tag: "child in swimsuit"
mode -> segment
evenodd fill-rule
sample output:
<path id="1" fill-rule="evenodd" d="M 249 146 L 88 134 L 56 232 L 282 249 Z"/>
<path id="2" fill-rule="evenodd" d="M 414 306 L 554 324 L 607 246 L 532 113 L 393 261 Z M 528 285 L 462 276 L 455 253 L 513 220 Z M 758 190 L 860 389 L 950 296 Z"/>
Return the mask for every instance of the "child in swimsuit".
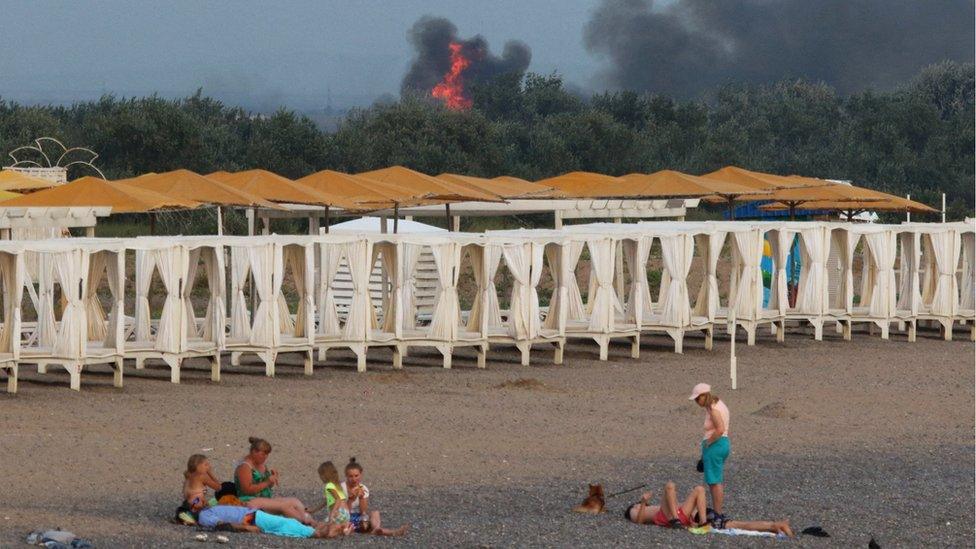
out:
<path id="1" fill-rule="evenodd" d="M 194 454 L 188 459 L 187 468 L 184 474 L 185 479 L 183 488 L 184 498 L 191 510 L 195 513 L 206 507 L 215 505 L 207 495 L 207 489 L 220 490 L 221 482 L 213 475 L 208 458 L 201 454 Z"/>
<path id="2" fill-rule="evenodd" d="M 323 484 L 323 501 L 314 508 L 308 511 L 311 515 L 325 508 L 329 511 L 328 523 L 338 534 L 345 535 L 352 533 L 354 526 L 352 522 L 347 497 L 340 485 L 339 472 L 331 461 L 326 461 L 319 465 L 318 473 Z"/>

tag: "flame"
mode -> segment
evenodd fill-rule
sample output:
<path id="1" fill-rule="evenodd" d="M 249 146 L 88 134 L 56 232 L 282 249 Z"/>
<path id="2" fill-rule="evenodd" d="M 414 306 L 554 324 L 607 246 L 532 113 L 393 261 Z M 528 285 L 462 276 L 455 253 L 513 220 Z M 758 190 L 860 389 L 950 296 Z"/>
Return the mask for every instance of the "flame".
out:
<path id="1" fill-rule="evenodd" d="M 434 87 L 430 93 L 434 97 L 443 100 L 448 109 L 455 110 L 465 110 L 471 108 L 472 100 L 465 96 L 462 72 L 470 65 L 470 61 L 461 52 L 462 47 L 461 43 L 451 42 L 449 46 L 451 53 L 451 68 L 444 76 L 443 80 Z"/>

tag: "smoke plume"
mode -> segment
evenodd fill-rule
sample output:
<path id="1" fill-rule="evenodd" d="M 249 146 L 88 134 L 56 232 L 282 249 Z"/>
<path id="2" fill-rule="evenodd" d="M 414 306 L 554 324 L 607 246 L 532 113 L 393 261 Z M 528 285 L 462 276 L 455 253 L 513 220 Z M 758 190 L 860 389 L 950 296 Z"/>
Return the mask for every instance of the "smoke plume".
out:
<path id="1" fill-rule="evenodd" d="M 507 41 L 500 57 L 493 54 L 489 49 L 487 41 L 480 35 L 464 40 L 458 38 L 456 26 L 445 18 L 425 16 L 418 20 L 408 32 L 408 38 L 416 51 L 416 57 L 401 84 L 401 93 L 416 92 L 430 93 L 452 69 L 452 58 L 451 43 L 460 44 L 460 54 L 469 62 L 463 71 L 463 81 L 467 84 L 486 81 L 498 75 L 509 73 L 524 74 L 531 60 L 531 52 L 528 46 L 518 41 Z"/>
<path id="2" fill-rule="evenodd" d="M 602 75 L 609 86 L 690 98 L 727 81 L 762 83 L 795 77 L 827 82 L 843 94 L 868 88 L 885 89 L 910 79 L 922 66 L 948 59 L 972 63 L 974 47 L 974 9 L 973 0 L 812 0 L 678 0 L 665 6 L 655 6 L 652 0 L 603 0 L 584 30 L 584 41 L 588 51 L 607 57 L 611 67 Z"/>

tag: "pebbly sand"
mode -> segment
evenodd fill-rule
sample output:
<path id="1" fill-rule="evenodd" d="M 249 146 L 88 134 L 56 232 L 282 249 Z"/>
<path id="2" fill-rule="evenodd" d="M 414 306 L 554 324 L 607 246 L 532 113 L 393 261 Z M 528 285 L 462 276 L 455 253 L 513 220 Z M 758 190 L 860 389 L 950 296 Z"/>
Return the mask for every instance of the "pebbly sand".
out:
<path id="1" fill-rule="evenodd" d="M 353 455 L 365 466 L 365 479 L 387 526 L 412 523 L 408 537 L 396 540 L 357 536 L 342 541 L 281 539 L 262 535 L 230 534 L 233 547 L 271 547 L 337 543 L 425 546 L 683 546 L 687 545 L 776 546 L 784 541 L 704 535 L 626 523 L 621 514 L 640 492 L 609 499 L 606 515 L 581 517 L 568 510 L 584 498 L 587 482 L 602 482 L 609 493 L 648 482 L 656 497 L 665 481 L 674 479 L 682 495 L 702 478 L 694 471 L 703 413 L 685 398 L 696 381 L 708 381 L 731 408 L 732 455 L 727 467 L 726 514 L 740 519 L 789 519 L 796 531 L 816 523 L 832 534 L 830 540 L 800 537 L 801 546 L 865 546 L 873 536 L 881 546 L 974 546 L 974 345 L 967 341 L 944 342 L 927 332 L 913 345 L 897 334 L 888 342 L 861 333 L 848 343 L 829 330 L 823 343 L 797 333 L 778 345 L 765 329 L 756 348 L 739 344 L 739 390 L 731 391 L 728 378 L 728 339 L 721 336 L 713 352 L 704 352 L 701 339 L 686 340 L 684 356 L 672 354 L 666 337 L 645 337 L 640 360 L 629 359 L 629 345 L 612 346 L 610 362 L 597 362 L 594 344 L 571 343 L 563 366 L 552 366 L 548 349 L 535 350 L 531 367 L 519 366 L 515 353 L 502 348 L 490 352 L 488 370 L 476 370 L 473 352 L 461 349 L 450 372 L 440 368 L 439 354 L 414 350 L 401 371 L 391 370 L 387 350 L 371 351 L 368 373 L 357 375 L 352 354 L 336 352 L 307 379 L 296 359 L 282 355 L 276 379 L 265 378 L 257 362 L 225 367 L 221 384 L 211 384 L 205 362 L 187 362 L 181 386 L 171 385 L 163 366 L 127 370 L 124 390 L 113 389 L 109 369 L 97 367 L 83 375 L 82 393 L 69 391 L 65 374 L 52 367 L 44 377 L 23 369 L 19 395 L 0 394 L 4 480 L 0 484 L 0 547 L 21 543 L 31 529 L 59 526 L 94 541 L 97 547 L 202 545 L 192 540 L 197 530 L 167 523 L 178 503 L 186 457 L 199 451 L 208 454 L 220 478 L 229 478 L 233 463 L 245 454 L 248 435 L 266 437 L 275 447 L 268 462 L 282 473 L 281 493 L 313 504 L 321 492 L 314 468 L 325 458 L 343 464 Z"/>

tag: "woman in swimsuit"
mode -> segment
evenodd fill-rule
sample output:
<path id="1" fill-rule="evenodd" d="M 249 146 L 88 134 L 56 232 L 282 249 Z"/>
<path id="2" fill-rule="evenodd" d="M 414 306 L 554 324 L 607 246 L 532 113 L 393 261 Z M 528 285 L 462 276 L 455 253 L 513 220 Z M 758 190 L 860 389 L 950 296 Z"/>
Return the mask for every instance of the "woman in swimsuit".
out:
<path id="1" fill-rule="evenodd" d="M 625 512 L 625 517 L 630 521 L 639 524 L 652 524 L 663 527 L 689 527 L 704 524 L 704 518 L 706 514 L 705 492 L 703 486 L 696 486 L 679 507 L 678 503 L 675 483 L 667 482 L 664 488 L 664 494 L 660 505 L 648 505 L 652 496 L 651 492 L 644 493 L 640 501 L 630 506 Z M 693 522 L 691 517 L 700 518 L 698 523 Z"/>
<path id="2" fill-rule="evenodd" d="M 668 482 L 665 487 L 661 505 L 649 505 L 652 493 L 644 493 L 640 501 L 628 507 L 624 514 L 627 520 L 639 524 L 652 524 L 663 527 L 687 527 L 700 526 L 708 522 L 701 517 L 707 517 L 705 489 L 701 486 L 696 486 L 681 506 L 677 506 L 676 488 L 673 482 Z M 771 533 L 793 537 L 795 536 L 787 520 L 777 521 L 752 521 L 730 520 L 718 515 L 712 523 L 713 528 L 726 529 L 737 529 Z"/>
<path id="3" fill-rule="evenodd" d="M 285 516 L 296 519 L 305 524 L 313 526 L 317 524 L 305 510 L 305 505 L 297 498 L 274 496 L 273 489 L 279 482 L 278 472 L 267 467 L 266 462 L 271 450 L 271 445 L 265 440 L 254 437 L 249 438 L 250 450 L 235 470 L 234 479 L 238 497 L 247 507 Z"/>

